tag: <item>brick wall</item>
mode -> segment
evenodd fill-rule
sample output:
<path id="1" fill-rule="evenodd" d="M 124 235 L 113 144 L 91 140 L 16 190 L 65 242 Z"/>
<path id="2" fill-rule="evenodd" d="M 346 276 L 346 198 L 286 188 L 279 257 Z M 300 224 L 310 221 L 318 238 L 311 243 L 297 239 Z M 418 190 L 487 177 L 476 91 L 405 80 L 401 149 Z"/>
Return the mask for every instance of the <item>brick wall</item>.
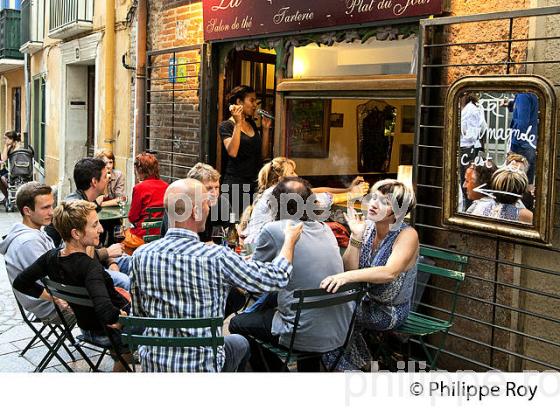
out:
<path id="1" fill-rule="evenodd" d="M 157 0 L 149 2 L 148 21 L 148 50 L 159 50 L 203 43 L 202 8 L 202 1 L 173 1 Z"/>
<path id="2" fill-rule="evenodd" d="M 201 141 L 199 99 L 199 83 L 200 57 L 198 49 L 190 51 L 172 52 L 152 56 L 149 60 L 149 64 L 152 68 L 149 72 L 149 104 L 148 108 L 149 122 L 149 147 L 158 151 L 162 176 L 170 178 L 184 178 L 190 167 L 198 162 Z M 203 42 L 202 19 L 202 3 L 193 1 L 150 1 L 148 15 L 148 51 L 170 50 L 187 46 L 199 45 Z M 176 78 L 174 82 L 170 77 L 170 65 L 175 58 Z"/>

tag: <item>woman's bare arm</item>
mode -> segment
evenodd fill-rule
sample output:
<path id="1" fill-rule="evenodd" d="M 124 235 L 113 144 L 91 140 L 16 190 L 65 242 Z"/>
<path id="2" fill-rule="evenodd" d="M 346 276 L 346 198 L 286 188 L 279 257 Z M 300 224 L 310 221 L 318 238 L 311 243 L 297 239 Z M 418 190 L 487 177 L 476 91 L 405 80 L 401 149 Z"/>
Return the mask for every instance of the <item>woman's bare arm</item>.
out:
<path id="1" fill-rule="evenodd" d="M 397 278 L 399 274 L 411 268 L 416 261 L 419 247 L 419 242 L 417 232 L 412 228 L 407 228 L 400 233 L 393 246 L 392 252 L 388 260 L 386 265 L 361 269 L 353 270 L 327 277 L 321 283 L 321 288 L 325 288 L 328 292 L 335 292 L 342 286 L 347 283 L 365 282 L 370 283 L 382 284 L 391 282 Z"/>

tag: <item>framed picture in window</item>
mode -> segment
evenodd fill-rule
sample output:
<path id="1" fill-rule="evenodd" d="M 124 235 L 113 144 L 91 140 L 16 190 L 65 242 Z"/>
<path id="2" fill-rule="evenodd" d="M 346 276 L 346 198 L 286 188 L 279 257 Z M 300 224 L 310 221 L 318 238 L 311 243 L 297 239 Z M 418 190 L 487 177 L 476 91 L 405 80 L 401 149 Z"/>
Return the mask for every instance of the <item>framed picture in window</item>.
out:
<path id="1" fill-rule="evenodd" d="M 401 122 L 401 133 L 414 133 L 415 118 L 415 114 L 416 108 L 414 105 L 402 105 Z"/>
<path id="2" fill-rule="evenodd" d="M 328 158 L 329 154 L 330 130 L 330 119 L 331 101 L 320 99 L 288 99 L 287 104 L 286 128 L 288 157 L 293 158 Z"/>
<path id="3" fill-rule="evenodd" d="M 330 127 L 333 128 L 343 128 L 344 126 L 344 114 L 342 113 L 331 113 L 330 116 Z"/>

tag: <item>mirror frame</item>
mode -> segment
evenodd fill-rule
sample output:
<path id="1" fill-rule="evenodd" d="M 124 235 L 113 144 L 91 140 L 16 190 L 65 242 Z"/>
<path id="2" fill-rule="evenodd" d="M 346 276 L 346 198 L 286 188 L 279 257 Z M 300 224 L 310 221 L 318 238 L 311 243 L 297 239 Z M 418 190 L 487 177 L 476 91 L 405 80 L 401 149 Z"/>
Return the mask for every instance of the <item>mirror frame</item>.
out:
<path id="1" fill-rule="evenodd" d="M 517 239 L 523 242 L 537 242 L 549 245 L 552 233 L 553 220 L 555 161 L 557 124 L 556 123 L 556 94 L 552 85 L 543 77 L 531 75 L 510 75 L 506 76 L 474 76 L 464 77 L 454 82 L 449 88 L 445 101 L 445 127 L 443 191 L 443 200 L 442 225 L 467 231 L 490 234 L 509 239 Z M 540 108 L 535 190 L 541 195 L 535 202 L 533 224 L 527 226 L 511 221 L 501 221 L 483 217 L 465 214 L 457 211 L 458 186 L 460 129 L 459 124 L 461 112 L 458 99 L 466 92 L 495 92 L 532 92 L 538 96 Z"/>

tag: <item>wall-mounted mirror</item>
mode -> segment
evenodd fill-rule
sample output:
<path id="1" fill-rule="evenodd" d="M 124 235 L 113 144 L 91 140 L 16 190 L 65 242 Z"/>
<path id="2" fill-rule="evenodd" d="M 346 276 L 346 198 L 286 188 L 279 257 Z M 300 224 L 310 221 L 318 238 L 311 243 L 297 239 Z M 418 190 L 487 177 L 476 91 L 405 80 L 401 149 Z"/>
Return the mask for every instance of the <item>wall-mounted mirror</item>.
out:
<path id="1" fill-rule="evenodd" d="M 448 137 L 446 147 L 446 171 L 444 197 L 444 224 L 452 224 L 508 236 L 547 242 L 550 227 L 553 173 L 553 152 L 556 98 L 552 86 L 543 78 L 532 76 L 515 76 L 493 77 L 465 77 L 451 86 L 446 99 L 446 129 Z"/>

